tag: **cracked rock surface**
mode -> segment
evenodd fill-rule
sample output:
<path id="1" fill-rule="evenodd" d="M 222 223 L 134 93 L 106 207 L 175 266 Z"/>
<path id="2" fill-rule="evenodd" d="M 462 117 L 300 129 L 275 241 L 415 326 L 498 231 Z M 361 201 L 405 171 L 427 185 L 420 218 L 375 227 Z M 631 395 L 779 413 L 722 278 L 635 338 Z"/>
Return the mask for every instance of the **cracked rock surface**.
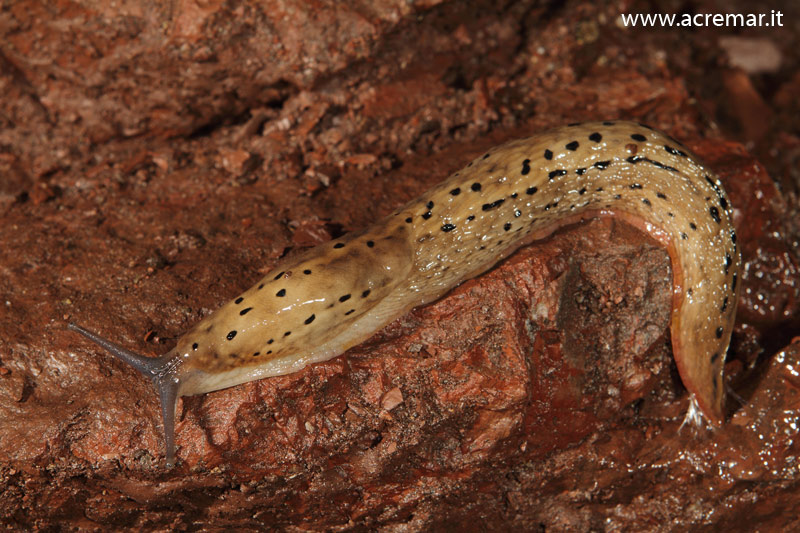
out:
<path id="1" fill-rule="evenodd" d="M 0 525 L 16 530 L 193 529 L 396 531 L 464 530 L 645 531 L 797 529 L 800 401 L 800 287 L 798 37 L 796 28 L 695 29 L 623 27 L 619 13 L 674 11 L 670 3 L 404 1 L 350 2 L 177 1 L 172 3 L 10 0 L 0 10 Z M 184 331 L 266 273 L 278 260 L 366 226 L 420 194 L 491 146 L 563 123 L 608 118 L 638 119 L 681 139 L 719 173 L 731 200 L 745 264 L 738 318 L 726 366 L 729 388 L 727 424 L 713 431 L 679 430 L 688 402 L 672 359 L 669 337 L 671 273 L 667 251 L 632 227 L 606 218 L 573 225 L 525 248 L 433 304 L 415 309 L 342 356 L 291 374 L 184 399 L 179 404 L 177 467 L 165 468 L 158 401 L 149 382 L 64 328 L 74 320 L 146 356 L 164 354 Z M 769 11 L 768 4 L 735 1 L 730 10 Z M 717 5 L 699 0 L 682 7 L 693 12 L 715 12 Z M 797 6 L 786 6 L 784 21 L 798 20 Z"/>

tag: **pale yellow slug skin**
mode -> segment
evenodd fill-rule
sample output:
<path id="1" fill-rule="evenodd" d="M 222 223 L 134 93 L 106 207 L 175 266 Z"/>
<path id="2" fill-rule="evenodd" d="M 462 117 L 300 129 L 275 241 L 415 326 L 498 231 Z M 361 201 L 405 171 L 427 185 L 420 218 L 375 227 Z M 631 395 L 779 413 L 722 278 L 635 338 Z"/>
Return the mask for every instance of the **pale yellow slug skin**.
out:
<path id="1" fill-rule="evenodd" d="M 321 245 L 276 267 L 258 283 L 198 323 L 178 341 L 174 349 L 160 358 L 158 387 L 174 387 L 173 397 L 207 392 L 262 378 L 296 371 L 311 363 L 326 360 L 365 340 L 382 327 L 414 307 L 433 301 L 460 283 L 486 270 L 532 238 L 543 235 L 562 223 L 589 216 L 618 216 L 649 232 L 668 247 L 673 266 L 673 307 L 671 321 L 673 352 L 683 382 L 704 414 L 717 423 L 723 419 L 723 365 L 734 320 L 740 259 L 730 205 L 717 177 L 680 143 L 642 124 L 618 121 L 571 125 L 496 147 L 415 200 L 369 228 Z M 169 461 L 172 456 L 172 421 L 165 421 Z M 173 407 L 165 404 L 165 418 Z"/>

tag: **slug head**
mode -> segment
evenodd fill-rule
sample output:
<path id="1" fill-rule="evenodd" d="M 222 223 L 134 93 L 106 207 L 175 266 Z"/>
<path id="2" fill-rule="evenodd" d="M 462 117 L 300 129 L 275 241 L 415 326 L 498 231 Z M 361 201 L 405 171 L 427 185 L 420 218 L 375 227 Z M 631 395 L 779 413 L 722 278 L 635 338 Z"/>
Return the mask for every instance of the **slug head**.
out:
<path id="1" fill-rule="evenodd" d="M 70 323 L 67 328 L 80 334 L 106 350 L 117 358 L 129 364 L 152 381 L 160 398 L 166 450 L 166 463 L 169 468 L 175 464 L 175 451 L 174 434 L 176 405 L 180 392 L 181 381 L 179 371 L 181 360 L 171 351 L 160 357 L 153 358 L 145 357 L 125 349 L 110 341 L 76 324 Z"/>

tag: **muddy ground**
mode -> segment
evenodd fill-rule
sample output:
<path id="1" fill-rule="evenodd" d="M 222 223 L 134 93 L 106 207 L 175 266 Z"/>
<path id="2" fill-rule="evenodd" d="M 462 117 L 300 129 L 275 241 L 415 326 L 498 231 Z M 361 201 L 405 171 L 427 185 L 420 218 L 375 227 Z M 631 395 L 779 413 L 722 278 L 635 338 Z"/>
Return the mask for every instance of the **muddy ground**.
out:
<path id="1" fill-rule="evenodd" d="M 365 530 L 683 531 L 799 529 L 800 369 L 800 166 L 800 6 L 795 2 L 613 2 L 335 2 L 175 1 L 170 3 L 12 0 L 0 3 L 0 523 L 9 529 L 60 530 L 142 529 Z M 656 242 L 625 224 L 607 218 L 569 227 L 523 250 L 434 304 L 416 309 L 342 356 L 291 374 L 182 400 L 179 410 L 177 467 L 165 468 L 158 401 L 148 381 L 64 328 L 76 320 L 136 352 L 164 354 L 184 331 L 288 257 L 350 231 L 362 229 L 418 195 L 492 145 L 564 123 L 613 118 L 641 120 L 682 140 L 718 172 L 731 198 L 744 261 L 740 307 L 726 366 L 728 421 L 718 430 L 679 429 L 688 401 L 672 359 L 668 329 L 671 293 L 669 256 Z M 782 27 L 629 28 L 620 23 L 620 13 L 771 13 L 782 11 Z"/>

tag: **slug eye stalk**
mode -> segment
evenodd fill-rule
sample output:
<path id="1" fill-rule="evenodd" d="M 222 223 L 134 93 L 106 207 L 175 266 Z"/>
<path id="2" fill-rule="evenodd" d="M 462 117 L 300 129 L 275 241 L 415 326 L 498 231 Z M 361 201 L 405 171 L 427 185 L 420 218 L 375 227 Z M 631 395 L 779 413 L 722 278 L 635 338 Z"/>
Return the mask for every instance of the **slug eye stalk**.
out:
<path id="1" fill-rule="evenodd" d="M 125 362 L 150 379 L 154 386 L 160 398 L 166 450 L 166 463 L 169 468 L 175 464 L 175 450 L 174 437 L 175 415 L 179 384 L 176 374 L 179 361 L 170 352 L 160 357 L 146 357 L 126 349 L 74 323 L 70 323 L 67 328 L 78 333 L 107 351 L 120 360 Z"/>

